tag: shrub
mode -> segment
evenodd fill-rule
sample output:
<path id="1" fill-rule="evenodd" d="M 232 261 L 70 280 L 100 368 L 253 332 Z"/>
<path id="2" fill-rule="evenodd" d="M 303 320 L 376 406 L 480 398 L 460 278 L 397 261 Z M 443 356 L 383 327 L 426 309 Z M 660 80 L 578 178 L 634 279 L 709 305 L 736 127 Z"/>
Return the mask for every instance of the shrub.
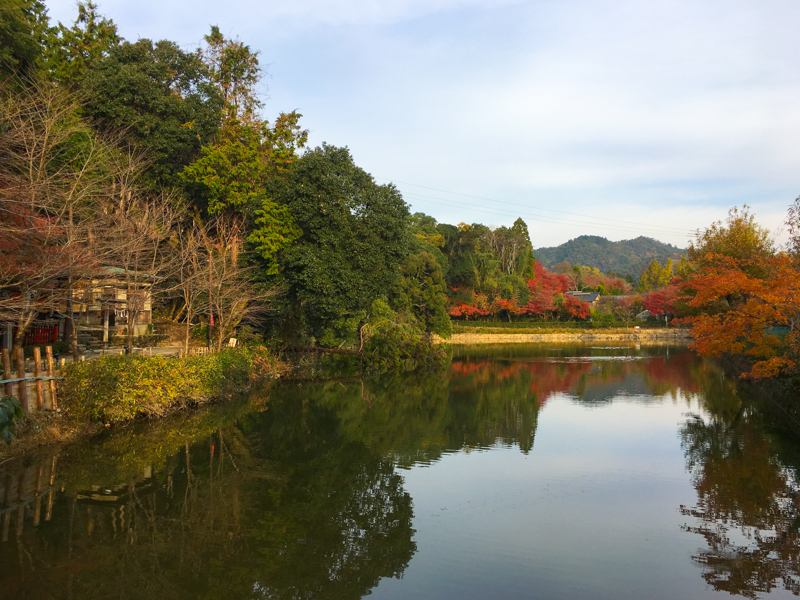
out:
<path id="1" fill-rule="evenodd" d="M 447 363 L 447 350 L 442 346 L 433 344 L 430 335 L 424 334 L 416 324 L 404 321 L 381 300 L 375 300 L 372 305 L 370 321 L 362 328 L 363 341 L 362 354 L 365 366 L 369 370 L 383 373 L 391 371 L 399 372 L 442 367 Z"/>
<path id="2" fill-rule="evenodd" d="M 16 437 L 15 432 L 15 422 L 21 422 L 25 418 L 19 400 L 15 397 L 3 396 L 0 400 L 0 436 L 6 444 L 11 444 L 12 440 Z"/>
<path id="3" fill-rule="evenodd" d="M 146 357 L 135 355 L 109 355 L 93 360 L 66 366 L 61 387 L 62 407 L 76 417 L 113 423 L 129 420 L 141 416 L 160 416 L 183 407 L 217 399 L 247 386 L 253 374 L 274 368 L 274 360 L 263 350 L 236 348 L 206 355 L 185 357 Z"/>

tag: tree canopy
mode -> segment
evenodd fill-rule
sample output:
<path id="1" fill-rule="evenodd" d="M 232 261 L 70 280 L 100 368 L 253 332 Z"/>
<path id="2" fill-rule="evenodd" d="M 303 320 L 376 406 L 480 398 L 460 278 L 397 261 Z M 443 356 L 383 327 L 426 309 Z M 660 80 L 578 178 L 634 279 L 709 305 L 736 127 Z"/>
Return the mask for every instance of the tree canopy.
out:
<path id="1" fill-rule="evenodd" d="M 300 232 L 295 242 L 280 253 L 281 275 L 289 302 L 297 304 L 303 317 L 316 337 L 324 337 L 326 329 L 341 325 L 349 319 L 366 312 L 375 298 L 388 296 L 408 249 L 406 223 L 408 208 L 394 185 L 377 185 L 371 176 L 356 166 L 348 149 L 324 145 L 307 152 L 296 163 L 286 182 L 276 186 L 274 199 L 287 208 Z"/>
<path id="2" fill-rule="evenodd" d="M 200 155 L 201 147 L 213 139 L 221 121 L 223 102 L 207 67 L 196 53 L 183 52 L 175 43 L 165 40 L 154 43 L 146 38 L 133 43 L 125 42 L 113 48 L 107 56 L 98 61 L 87 71 L 80 84 L 85 113 L 101 131 L 118 131 L 133 146 L 145 153 L 150 164 L 148 173 L 154 185 L 180 185 L 178 174 Z"/>

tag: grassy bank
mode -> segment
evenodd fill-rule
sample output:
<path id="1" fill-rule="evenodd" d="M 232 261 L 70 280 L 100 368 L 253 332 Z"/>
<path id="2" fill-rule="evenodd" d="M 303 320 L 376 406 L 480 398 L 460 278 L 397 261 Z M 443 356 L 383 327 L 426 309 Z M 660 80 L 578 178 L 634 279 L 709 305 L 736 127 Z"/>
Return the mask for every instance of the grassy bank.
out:
<path id="1" fill-rule="evenodd" d="M 17 438 L 10 445 L 0 444 L 0 459 L 24 453 L 36 447 L 69 442 L 93 435 L 109 426 L 126 423 L 138 418 L 157 418 L 185 409 L 239 396 L 255 384 L 281 376 L 288 367 L 264 349 L 238 348 L 201 356 L 177 357 L 118 355 L 109 355 L 92 360 L 67 365 L 62 372 L 64 378 L 59 385 L 60 413 L 30 413 L 16 428 Z"/>
<path id="2" fill-rule="evenodd" d="M 60 387 L 61 407 L 73 418 L 114 424 L 131 420 L 138 417 L 160 417 L 185 407 L 215 401 L 247 388 L 253 380 L 278 375 L 281 368 L 277 360 L 264 349 L 237 348 L 200 356 L 176 357 L 146 357 L 130 355 L 109 355 L 90 361 L 71 364 L 63 371 L 64 379 Z"/>

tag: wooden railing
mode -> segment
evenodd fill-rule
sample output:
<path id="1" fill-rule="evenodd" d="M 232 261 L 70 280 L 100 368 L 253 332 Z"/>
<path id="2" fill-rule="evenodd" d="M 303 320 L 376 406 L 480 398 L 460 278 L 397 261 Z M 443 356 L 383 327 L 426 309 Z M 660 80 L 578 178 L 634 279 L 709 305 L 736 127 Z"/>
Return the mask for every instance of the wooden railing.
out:
<path id="1" fill-rule="evenodd" d="M 3 395 L 8 396 L 16 396 L 19 400 L 22 407 L 26 412 L 58 409 L 55 383 L 58 378 L 54 375 L 54 365 L 52 347 L 46 346 L 46 361 L 43 365 L 40 348 L 34 347 L 33 370 L 30 374 L 26 368 L 26 362 L 22 348 L 17 348 L 14 352 L 14 361 L 16 369 L 12 371 L 11 353 L 6 349 L 2 349 L 2 361 L 4 377 L 0 382 Z"/>
<path id="2" fill-rule="evenodd" d="M 49 522 L 53 511 L 54 497 L 58 484 L 56 473 L 57 456 L 53 455 L 16 473 L 10 474 L 0 473 L 0 541 L 8 541 L 11 522 L 15 523 L 14 529 L 17 537 L 22 534 L 26 511 L 32 518 L 34 526 L 38 526 L 44 509 L 44 519 Z"/>

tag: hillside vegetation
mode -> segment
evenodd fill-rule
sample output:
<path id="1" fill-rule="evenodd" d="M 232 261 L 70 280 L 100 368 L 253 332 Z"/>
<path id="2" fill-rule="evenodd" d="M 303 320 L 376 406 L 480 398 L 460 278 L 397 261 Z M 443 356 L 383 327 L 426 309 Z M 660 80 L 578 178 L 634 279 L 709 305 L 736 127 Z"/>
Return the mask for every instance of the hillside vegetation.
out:
<path id="1" fill-rule="evenodd" d="M 571 265 L 578 264 L 596 268 L 603 272 L 612 271 L 623 276 L 630 273 L 636 280 L 654 258 L 664 265 L 669 257 L 676 261 L 686 251 L 654 239 L 642 236 L 629 240 L 613 242 L 599 236 L 584 235 L 573 239 L 557 247 L 540 248 L 534 251 L 535 258 L 548 268 L 565 261 Z"/>

